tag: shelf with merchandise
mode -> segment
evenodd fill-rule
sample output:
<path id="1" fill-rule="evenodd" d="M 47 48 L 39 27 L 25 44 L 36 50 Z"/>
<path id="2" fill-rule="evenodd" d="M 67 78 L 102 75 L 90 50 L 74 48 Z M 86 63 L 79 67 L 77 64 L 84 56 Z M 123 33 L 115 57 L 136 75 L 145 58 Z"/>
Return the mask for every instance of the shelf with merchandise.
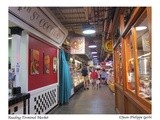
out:
<path id="1" fill-rule="evenodd" d="M 74 58 L 70 58 L 70 62 L 68 63 L 70 63 L 70 67 L 71 75 L 73 82 L 73 86 L 76 87 L 82 83 L 83 81 L 83 79 L 81 75 L 81 70 L 82 62 L 77 60 Z"/>

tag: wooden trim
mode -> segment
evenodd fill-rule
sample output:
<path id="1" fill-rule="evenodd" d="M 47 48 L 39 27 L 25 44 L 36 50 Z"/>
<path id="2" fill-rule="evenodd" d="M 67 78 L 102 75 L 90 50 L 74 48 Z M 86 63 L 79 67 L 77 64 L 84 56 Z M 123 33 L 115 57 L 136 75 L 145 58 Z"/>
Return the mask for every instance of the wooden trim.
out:
<path id="1" fill-rule="evenodd" d="M 117 63 L 116 54 L 116 49 L 112 52 L 114 52 L 113 56 L 114 64 L 114 81 L 116 84 L 116 61 Z"/>
<path id="2" fill-rule="evenodd" d="M 135 8 L 135 9 L 130 19 L 124 29 L 123 34 L 122 32 L 122 37 L 124 37 L 128 32 L 131 28 L 132 26 L 139 17 L 140 14 L 141 16 L 141 14 L 145 8 L 146 7 L 139 7 Z"/>
<path id="3" fill-rule="evenodd" d="M 114 69 L 115 73 L 115 83 L 117 83 L 118 74 L 117 73 L 118 70 L 116 69 L 118 69 L 117 64 L 118 59 L 117 58 L 117 49 L 116 47 L 115 54 L 115 71 Z"/>
<path id="4" fill-rule="evenodd" d="M 122 70 L 123 74 L 122 72 L 123 76 L 123 86 L 124 92 L 127 88 L 126 87 L 127 83 L 126 82 L 127 78 L 125 77 L 127 77 L 126 72 L 126 54 L 125 56 L 126 52 L 126 44 L 125 43 L 126 41 L 122 38 L 121 42 L 122 40 L 122 55 L 123 61 L 122 59 L 122 64 L 123 68 L 122 66 L 123 72 Z"/>
<path id="5" fill-rule="evenodd" d="M 117 83 L 115 83 L 115 88 L 116 86 L 119 90 L 120 91 L 123 93 L 124 93 L 123 88 L 122 86 Z"/>
<path id="6" fill-rule="evenodd" d="M 145 106 L 143 102 L 141 102 L 135 98 L 127 92 L 124 92 L 125 97 L 129 98 L 127 99 L 129 100 L 141 111 L 144 113 L 150 114 L 151 112 L 150 108 L 149 108 L 146 106 Z"/>
<path id="7" fill-rule="evenodd" d="M 124 25 L 125 27 L 124 22 L 124 15 L 122 14 L 120 14 L 120 34 L 121 36 L 124 30 Z"/>
<path id="8" fill-rule="evenodd" d="M 136 30 L 135 28 L 132 28 L 132 36 L 133 48 L 134 52 L 133 50 L 134 54 L 133 52 L 134 56 L 134 65 L 135 79 L 135 92 L 137 97 L 139 93 L 139 72 L 138 63 L 138 59 L 137 55 L 138 57 L 137 52 L 137 43 L 136 45 L 137 41 L 137 37 Z"/>
<path id="9" fill-rule="evenodd" d="M 115 44 L 114 43 L 113 49 L 117 47 L 120 42 L 120 41 L 122 37 L 120 36 Z"/>
<path id="10" fill-rule="evenodd" d="M 141 98 L 139 95 L 137 99 L 142 103 L 144 104 L 142 105 L 144 105 L 150 109 L 150 112 L 152 107 L 152 106 L 150 102 L 149 101 L 144 99 L 145 98 Z"/>

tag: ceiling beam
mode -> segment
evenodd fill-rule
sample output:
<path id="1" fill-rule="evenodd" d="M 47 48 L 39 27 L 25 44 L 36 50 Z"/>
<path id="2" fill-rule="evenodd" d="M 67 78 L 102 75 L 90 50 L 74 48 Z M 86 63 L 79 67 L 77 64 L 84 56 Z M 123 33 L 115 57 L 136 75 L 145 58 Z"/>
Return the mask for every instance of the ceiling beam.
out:
<path id="1" fill-rule="evenodd" d="M 84 10 L 86 21 L 89 21 L 89 17 L 91 16 L 92 8 L 90 7 L 84 7 Z"/>
<path id="2" fill-rule="evenodd" d="M 66 19 L 62 12 L 59 8 L 56 8 L 56 10 L 59 12 L 60 16 L 64 19 L 62 20 L 66 20 Z"/>

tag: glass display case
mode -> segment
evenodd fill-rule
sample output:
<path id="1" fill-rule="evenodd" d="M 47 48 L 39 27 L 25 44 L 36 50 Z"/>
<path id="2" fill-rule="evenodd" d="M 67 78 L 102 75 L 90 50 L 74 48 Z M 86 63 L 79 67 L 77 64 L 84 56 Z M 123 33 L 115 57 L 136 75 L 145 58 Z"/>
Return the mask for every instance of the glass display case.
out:
<path id="1" fill-rule="evenodd" d="M 142 114 L 151 114 L 152 104 L 152 52 L 151 23 L 151 8 L 149 7 L 137 7 L 133 9 L 133 12 L 131 12 L 131 16 L 129 17 L 128 22 L 124 21 L 125 17 L 126 17 L 124 13 L 121 13 L 120 20 L 121 21 L 120 25 L 122 29 L 122 34 L 120 34 L 119 41 L 114 46 L 114 65 L 115 93 L 115 97 L 116 109 L 118 113 L 126 114 L 124 113 L 131 114 L 135 113 Z M 122 80 L 121 79 L 121 73 L 123 77 Z M 123 84 L 121 84 L 121 81 L 122 81 Z M 125 24 L 122 22 L 126 22 Z M 123 26 L 124 24 L 124 28 L 123 30 Z M 114 40 L 114 36 L 112 39 Z"/>
<path id="2" fill-rule="evenodd" d="M 151 59 L 151 39 L 149 29 L 150 26 L 148 24 L 147 9 L 138 20 L 134 26 L 135 30 L 136 38 L 136 50 L 137 54 L 138 72 L 138 76 L 139 88 L 138 95 L 143 98 L 149 100 L 151 100 L 151 82 L 152 84 L 151 76 L 152 72 Z"/>
<path id="3" fill-rule="evenodd" d="M 73 87 L 76 87 L 82 83 L 84 82 L 82 81 L 84 81 L 82 76 L 81 73 L 81 69 L 82 63 L 80 61 L 73 59 L 75 58 L 70 58 L 70 62 L 68 63 L 70 63 L 70 67 L 71 75 L 73 83 Z"/>
<path id="4" fill-rule="evenodd" d="M 82 75 L 81 77 L 81 72 L 73 72 L 72 74 L 72 78 L 74 87 L 75 87 L 80 84 L 84 81 Z"/>
<path id="5" fill-rule="evenodd" d="M 135 94 L 140 98 L 144 99 L 148 102 L 151 102 L 151 97 L 152 99 L 151 92 L 151 88 L 152 80 L 151 76 L 152 72 L 151 59 L 151 40 L 149 28 L 151 27 L 148 25 L 147 8 L 137 20 L 129 32 L 125 37 L 126 51 L 125 50 L 126 56 L 126 63 L 127 85 L 127 89 L 131 91 Z"/>

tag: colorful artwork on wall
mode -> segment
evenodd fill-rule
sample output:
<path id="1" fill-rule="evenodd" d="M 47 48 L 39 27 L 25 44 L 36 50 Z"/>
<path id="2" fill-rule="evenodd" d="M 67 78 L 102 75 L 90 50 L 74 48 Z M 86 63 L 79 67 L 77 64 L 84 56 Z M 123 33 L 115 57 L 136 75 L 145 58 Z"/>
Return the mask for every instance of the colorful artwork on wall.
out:
<path id="1" fill-rule="evenodd" d="M 57 57 L 53 57 L 53 72 L 55 73 L 57 70 Z"/>
<path id="2" fill-rule="evenodd" d="M 31 75 L 35 74 L 39 74 L 39 51 L 34 49 L 31 49 L 30 52 L 30 57 L 31 55 L 30 59 L 31 57 L 30 62 L 30 73 Z"/>
<path id="3" fill-rule="evenodd" d="M 45 55 L 44 53 L 44 66 L 43 70 L 44 68 L 44 73 L 47 74 L 51 73 L 50 72 L 50 56 L 49 55 Z"/>

